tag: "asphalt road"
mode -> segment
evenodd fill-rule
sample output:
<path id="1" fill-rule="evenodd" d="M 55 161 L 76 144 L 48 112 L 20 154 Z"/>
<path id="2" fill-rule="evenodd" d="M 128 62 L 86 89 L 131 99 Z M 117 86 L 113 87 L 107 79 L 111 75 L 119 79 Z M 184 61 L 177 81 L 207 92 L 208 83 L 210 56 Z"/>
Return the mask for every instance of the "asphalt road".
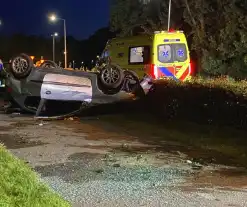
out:
<path id="1" fill-rule="evenodd" d="M 241 170 L 217 165 L 199 166 L 195 170 L 186 155 L 178 151 L 172 154 L 161 150 L 156 146 L 145 145 L 137 141 L 136 137 L 113 129 L 112 125 L 101 123 L 100 119 L 79 121 L 72 120 L 48 122 L 35 121 L 30 117 L 19 115 L 10 115 L 0 114 L 0 141 L 4 143 L 10 151 L 20 158 L 26 160 L 37 173 L 41 174 L 41 179 L 62 195 L 66 199 L 72 202 L 73 206 L 164 206 L 175 207 L 198 206 L 247 206 L 247 175 Z"/>

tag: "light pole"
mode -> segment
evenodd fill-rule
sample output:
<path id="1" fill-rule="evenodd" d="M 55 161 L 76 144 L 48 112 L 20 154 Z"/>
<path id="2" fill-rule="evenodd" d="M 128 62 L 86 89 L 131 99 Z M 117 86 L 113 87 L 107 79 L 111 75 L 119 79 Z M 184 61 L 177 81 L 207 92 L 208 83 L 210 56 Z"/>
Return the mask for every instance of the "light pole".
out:
<path id="1" fill-rule="evenodd" d="M 64 24 L 64 52 L 65 64 L 65 68 L 67 68 L 67 45 L 66 41 L 67 37 L 65 36 L 67 36 L 66 31 L 66 20 L 61 18 L 59 18 L 55 15 L 54 14 L 49 17 L 50 21 L 54 22 L 58 20 L 62 20 Z"/>
<path id="2" fill-rule="evenodd" d="M 75 61 L 73 59 L 73 69 L 75 69 Z"/>
<path id="3" fill-rule="evenodd" d="M 168 15 L 168 25 L 167 29 L 169 32 L 170 28 L 170 23 L 171 9 L 171 0 L 169 0 L 169 4 Z"/>
<path id="4" fill-rule="evenodd" d="M 53 39 L 53 60 L 55 63 L 55 39 L 58 35 L 58 33 L 55 33 L 51 35 Z"/>

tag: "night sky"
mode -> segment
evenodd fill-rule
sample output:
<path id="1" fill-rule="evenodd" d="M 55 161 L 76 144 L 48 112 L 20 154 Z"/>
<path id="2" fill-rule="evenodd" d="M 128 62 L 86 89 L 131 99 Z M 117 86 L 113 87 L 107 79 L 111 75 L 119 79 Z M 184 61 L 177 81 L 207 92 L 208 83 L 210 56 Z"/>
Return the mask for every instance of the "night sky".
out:
<path id="1" fill-rule="evenodd" d="M 0 32 L 3 34 L 23 33 L 28 34 L 34 34 L 41 35 L 50 36 L 51 33 L 56 32 L 63 34 L 63 26 L 62 21 L 55 23 L 50 23 L 48 19 L 48 14 L 54 12 L 62 18 L 66 19 L 67 27 L 67 31 L 68 35 L 71 35 L 78 39 L 83 39 L 94 33 L 98 28 L 104 27 L 108 25 L 109 17 L 109 0 L 43 0 L 39 1 L 31 0 L 6 0 L 1 3 L 0 12 L 0 19 L 2 20 L 3 24 L 0 29 Z"/>

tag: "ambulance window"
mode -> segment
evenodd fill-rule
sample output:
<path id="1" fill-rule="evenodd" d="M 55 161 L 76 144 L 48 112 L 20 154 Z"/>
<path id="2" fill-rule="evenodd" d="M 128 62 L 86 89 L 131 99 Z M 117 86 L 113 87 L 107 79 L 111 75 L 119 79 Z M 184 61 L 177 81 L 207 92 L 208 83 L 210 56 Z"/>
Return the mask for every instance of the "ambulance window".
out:
<path id="1" fill-rule="evenodd" d="M 185 44 L 175 44 L 173 45 L 174 49 L 174 56 L 176 60 L 176 61 L 183 62 L 186 60 L 187 60 L 187 52 Z"/>
<path id="2" fill-rule="evenodd" d="M 130 48 L 130 57 L 129 62 L 132 63 L 143 63 L 144 61 L 143 55 L 144 49 L 144 47 L 132 47 L 134 48 Z"/>
<path id="3" fill-rule="evenodd" d="M 158 48 L 158 60 L 163 63 L 171 62 L 172 60 L 172 56 L 171 45 L 165 44 L 167 45 L 159 45 Z"/>
<path id="4" fill-rule="evenodd" d="M 150 46 L 139 46 L 137 47 L 130 47 L 129 50 L 129 64 L 148 64 L 150 60 Z"/>

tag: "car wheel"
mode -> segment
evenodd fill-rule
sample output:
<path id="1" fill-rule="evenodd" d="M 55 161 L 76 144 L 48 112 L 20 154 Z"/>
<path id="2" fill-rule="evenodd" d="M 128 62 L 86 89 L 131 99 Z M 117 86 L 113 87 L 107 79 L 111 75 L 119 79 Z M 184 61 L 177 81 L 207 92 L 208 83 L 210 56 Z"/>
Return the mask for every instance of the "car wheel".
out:
<path id="1" fill-rule="evenodd" d="M 143 90 L 141 86 L 140 87 L 140 82 L 138 77 L 134 72 L 130 71 L 124 71 L 124 76 L 125 74 L 124 81 L 124 90 L 127 92 L 132 93 L 139 97 L 141 97 L 145 95 Z"/>
<path id="2" fill-rule="evenodd" d="M 50 60 L 47 60 L 43 62 L 40 66 L 42 68 L 58 68 L 58 66 L 55 62 Z"/>
<path id="3" fill-rule="evenodd" d="M 32 59 L 27 55 L 25 54 L 20 54 L 11 59 L 11 64 L 10 68 L 11 72 L 14 76 L 16 78 L 20 79 L 25 78 L 29 75 L 31 71 L 34 66 Z"/>
<path id="4" fill-rule="evenodd" d="M 108 64 L 100 70 L 100 80 L 103 85 L 104 86 L 108 88 L 118 88 L 122 83 L 124 79 L 124 74 L 122 69 L 118 66 L 114 64 Z"/>

